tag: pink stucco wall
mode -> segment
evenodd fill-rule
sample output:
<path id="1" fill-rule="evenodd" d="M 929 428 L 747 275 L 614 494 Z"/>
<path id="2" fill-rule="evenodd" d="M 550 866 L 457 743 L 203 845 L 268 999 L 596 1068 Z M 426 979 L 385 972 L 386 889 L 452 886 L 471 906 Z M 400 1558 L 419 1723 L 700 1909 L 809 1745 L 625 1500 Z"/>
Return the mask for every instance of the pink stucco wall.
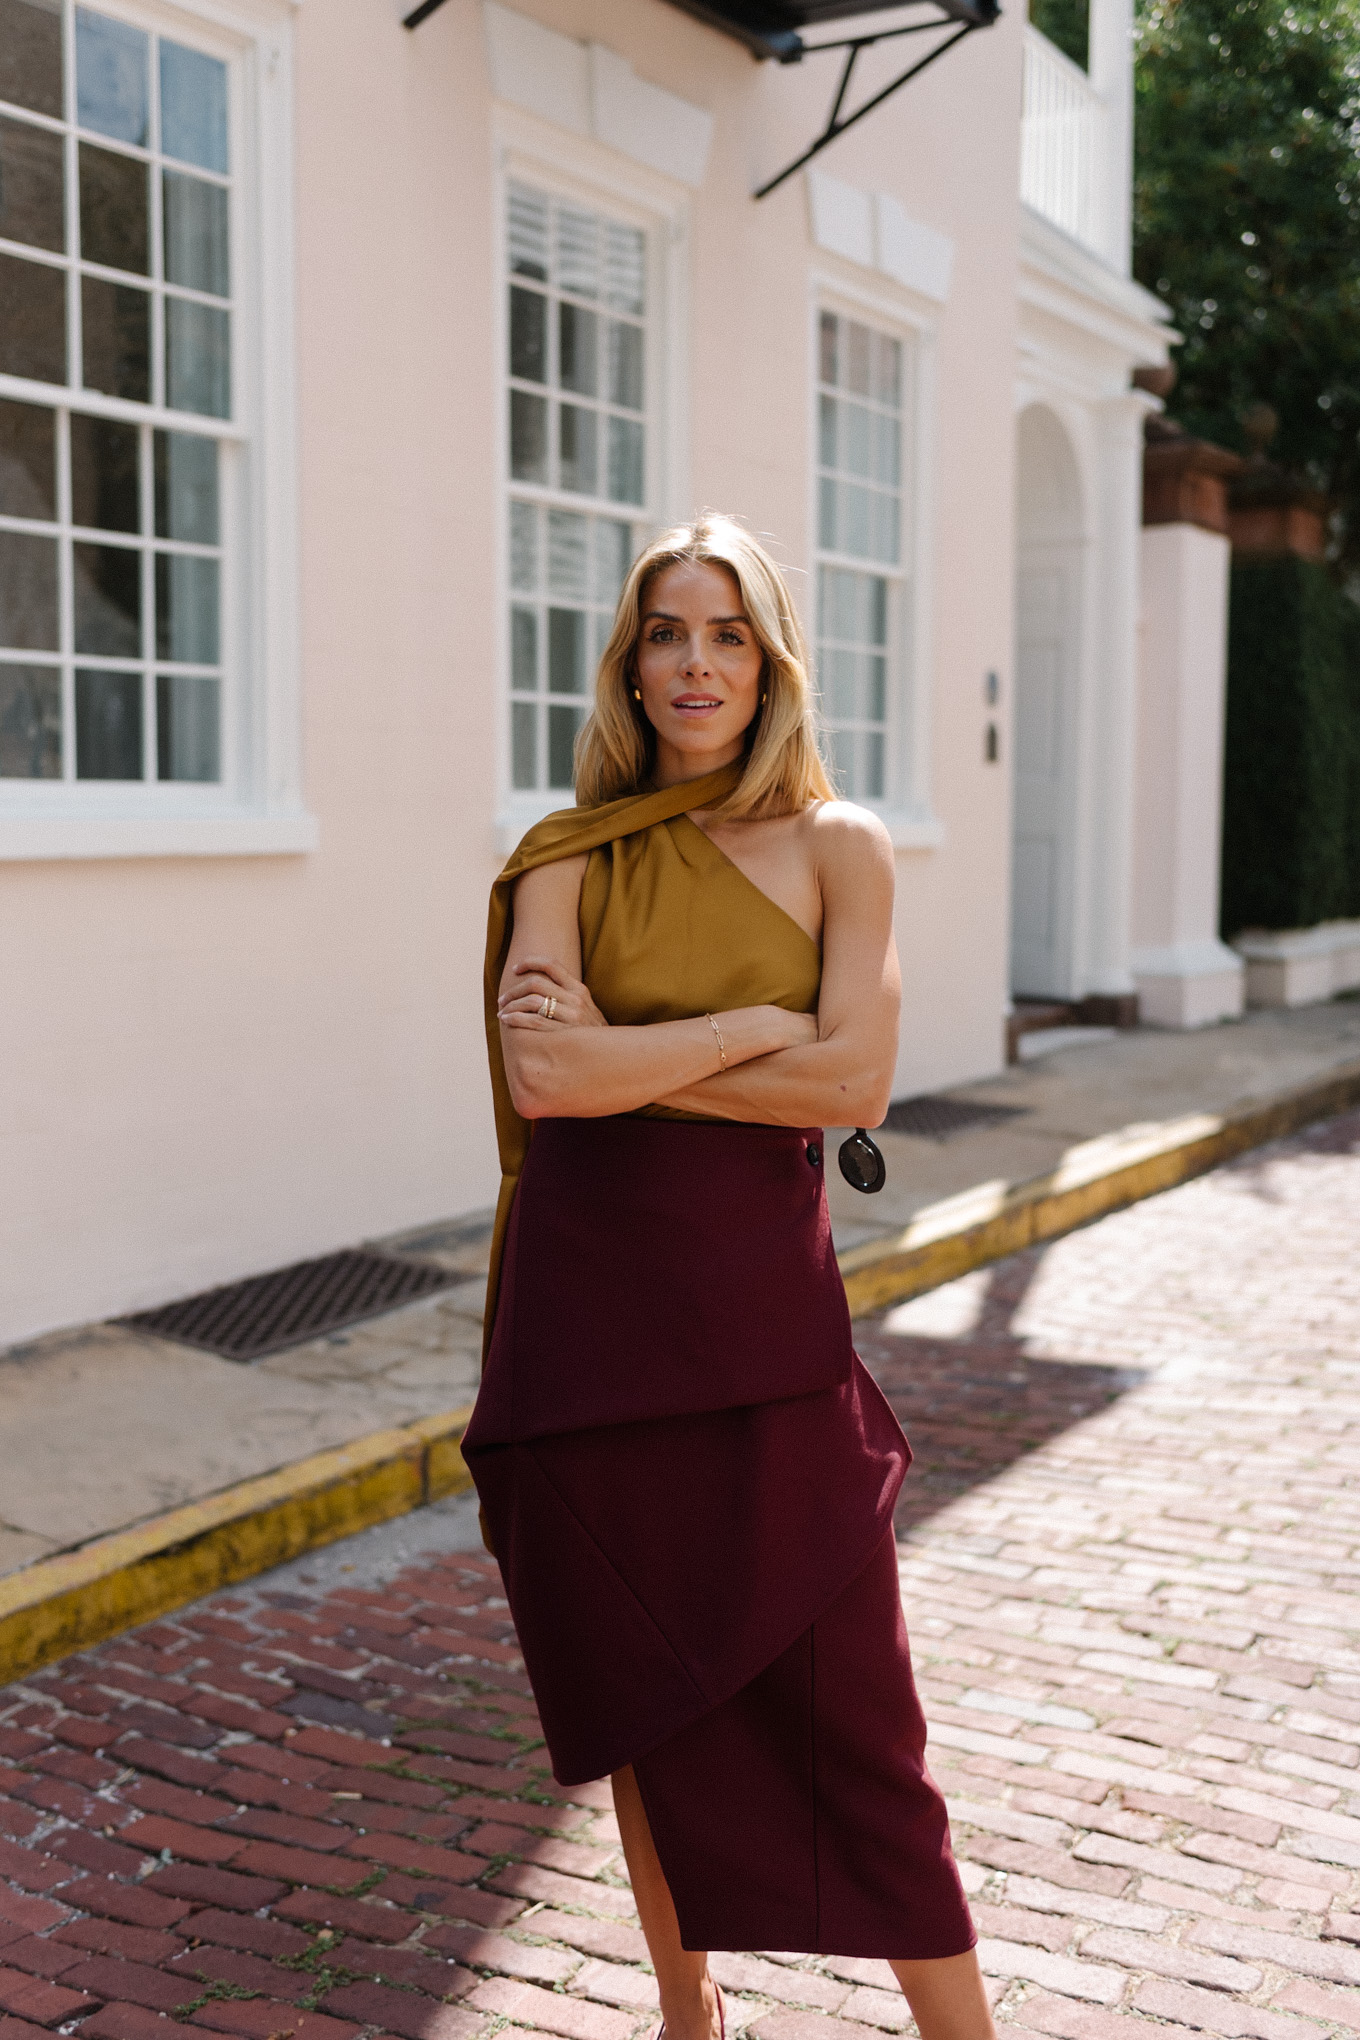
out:
<path id="1" fill-rule="evenodd" d="M 0 865 L 5 1044 L 0 1070 L 0 1341 L 148 1303 L 296 1257 L 490 1202 L 496 1173 L 481 1033 L 479 972 L 485 892 L 495 866 L 497 437 L 501 425 L 491 312 L 494 268 L 492 107 L 479 8 L 453 0 L 413 36 L 371 0 L 327 0 L 296 17 L 297 346 L 304 793 L 322 833 L 312 855 Z M 975 1076 L 999 1065 L 1005 976 L 1010 774 L 984 762 L 984 674 L 994 668 L 1010 683 L 1020 13 L 1014 12 L 916 82 L 824 159 L 836 178 L 885 192 L 957 243 L 952 297 L 939 314 L 932 458 L 930 780 L 943 846 L 899 853 L 900 933 L 907 983 L 899 1093 Z M 649 79 L 717 115 L 706 183 L 690 197 L 688 502 L 738 511 L 804 569 L 810 552 L 809 272 L 855 270 L 813 249 L 801 179 L 757 207 L 746 198 L 756 173 L 797 152 L 823 117 L 833 62 L 776 70 L 658 0 L 519 0 L 520 9 L 560 32 L 609 44 Z"/>

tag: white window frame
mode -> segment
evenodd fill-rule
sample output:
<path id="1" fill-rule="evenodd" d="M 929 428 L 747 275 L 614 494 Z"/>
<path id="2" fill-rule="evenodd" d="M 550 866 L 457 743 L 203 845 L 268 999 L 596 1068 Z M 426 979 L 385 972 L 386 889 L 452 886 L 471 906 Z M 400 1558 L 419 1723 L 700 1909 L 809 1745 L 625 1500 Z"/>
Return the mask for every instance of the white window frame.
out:
<path id="1" fill-rule="evenodd" d="M 206 0 L 90 0 L 96 11 L 198 46 L 228 64 L 233 284 L 233 419 L 211 426 L 228 455 L 220 461 L 223 553 L 221 783 L 0 780 L 0 861 L 156 856 L 298 853 L 316 848 L 318 826 L 303 804 L 300 771 L 300 669 L 296 588 L 298 569 L 292 217 L 292 3 L 266 0 L 245 9 Z M 77 409 L 170 429 L 195 429 L 192 416 L 80 391 Z M 0 375 L 0 395 L 53 405 L 53 387 Z"/>
<path id="2" fill-rule="evenodd" d="M 810 271 L 808 330 L 809 445 L 810 639 L 815 648 L 820 636 L 820 568 L 823 562 L 869 573 L 885 571 L 873 561 L 823 553 L 820 543 L 819 475 L 820 314 L 824 311 L 869 325 L 901 342 L 904 353 L 902 537 L 899 566 L 886 571 L 898 577 L 903 594 L 890 628 L 884 798 L 860 801 L 883 819 L 896 848 L 933 850 L 944 841 L 944 831 L 931 800 L 932 544 L 934 505 L 937 322 L 935 312 L 909 293 L 866 288 L 841 270 L 817 263 Z"/>
<path id="3" fill-rule="evenodd" d="M 495 153 L 494 214 L 496 467 L 497 735 L 498 798 L 495 825 L 496 850 L 506 855 L 536 821 L 573 803 L 570 789 L 530 791 L 513 789 L 510 748 L 511 690 L 509 516 L 511 489 L 507 419 L 509 270 L 507 230 L 509 187 L 517 183 L 532 186 L 642 229 L 647 236 L 646 479 L 643 505 L 611 504 L 515 484 L 516 489 L 563 507 L 627 519 L 645 535 L 685 515 L 687 415 L 685 278 L 689 216 L 688 194 L 676 183 L 586 138 L 560 131 L 523 110 L 497 105 L 492 133 Z"/>

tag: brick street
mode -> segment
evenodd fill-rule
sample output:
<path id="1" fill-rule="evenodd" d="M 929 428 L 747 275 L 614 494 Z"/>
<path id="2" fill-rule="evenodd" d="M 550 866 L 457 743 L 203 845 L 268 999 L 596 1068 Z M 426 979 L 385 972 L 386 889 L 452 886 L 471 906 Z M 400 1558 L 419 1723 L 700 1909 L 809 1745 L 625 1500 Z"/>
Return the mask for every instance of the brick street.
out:
<path id="1" fill-rule="evenodd" d="M 1139 2025 L 1262 2040 L 1360 2034 L 1360 1492 L 1360 1113 L 860 1325 L 860 1348 L 897 1406 L 918 1453 L 900 1513 L 903 1591 L 932 1738 L 1000 2019 L 1063 2040 L 1124 2040 Z M 511 2024 L 575 2040 L 629 2040 L 655 2023 L 654 1998 L 604 1785 L 564 1791 L 551 1783 L 494 1564 L 476 1554 L 414 1560 L 388 1585 L 241 1587 L 0 1692 L 0 2040 L 34 2040 L 55 2029 L 99 2040 L 175 2040 L 177 2025 L 258 2040 L 474 2040 Z M 861 2040 L 910 2025 L 884 1964 L 763 1952 L 714 1956 L 733 2022 L 769 2040 Z"/>

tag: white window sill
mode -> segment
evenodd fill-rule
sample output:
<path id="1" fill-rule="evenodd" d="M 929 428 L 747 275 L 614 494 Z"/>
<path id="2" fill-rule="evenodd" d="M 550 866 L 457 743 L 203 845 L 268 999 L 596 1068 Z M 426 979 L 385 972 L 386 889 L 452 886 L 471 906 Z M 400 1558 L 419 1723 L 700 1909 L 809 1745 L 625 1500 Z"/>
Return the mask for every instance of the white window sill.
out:
<path id="1" fill-rule="evenodd" d="M 7 812 L 0 805 L 0 862 L 151 857 L 269 855 L 309 853 L 317 848 L 319 837 L 317 818 L 301 810 L 270 815 L 251 811 L 189 812 L 57 813 Z"/>
<path id="2" fill-rule="evenodd" d="M 944 823 L 934 814 L 910 811 L 874 809 L 888 830 L 894 849 L 931 850 L 941 847 L 945 839 Z"/>
<path id="3" fill-rule="evenodd" d="M 548 814 L 574 805 L 569 791 L 559 791 L 555 793 L 528 797 L 497 814 L 495 825 L 495 847 L 499 856 L 508 857 L 529 829 Z M 912 811 L 872 808 L 887 828 L 894 848 L 906 850 L 933 850 L 941 847 L 945 839 L 944 823 L 934 814 Z"/>
<path id="4" fill-rule="evenodd" d="M 495 849 L 500 856 L 508 858 L 528 831 L 549 814 L 575 808 L 575 800 L 571 789 L 559 789 L 552 792 L 517 797 L 496 815 L 494 826 Z"/>

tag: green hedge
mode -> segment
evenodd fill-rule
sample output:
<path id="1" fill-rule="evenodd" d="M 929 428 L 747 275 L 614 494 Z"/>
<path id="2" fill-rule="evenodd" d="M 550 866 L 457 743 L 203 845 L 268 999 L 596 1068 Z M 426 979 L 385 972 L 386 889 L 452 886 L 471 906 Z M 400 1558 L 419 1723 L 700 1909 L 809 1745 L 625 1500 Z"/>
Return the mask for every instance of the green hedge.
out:
<path id="1" fill-rule="evenodd" d="M 1234 562 L 1231 583 L 1225 747 L 1221 925 L 1226 938 L 1246 928 L 1289 929 L 1360 914 L 1360 611 L 1338 588 L 1323 565 L 1290 557 Z"/>
<path id="2" fill-rule="evenodd" d="M 1346 721 L 1349 735 L 1348 784 L 1346 807 L 1346 858 L 1348 877 L 1344 915 L 1348 918 L 1360 918 L 1360 610 L 1353 601 L 1345 600 L 1342 622 L 1343 644 L 1343 684 Z"/>

